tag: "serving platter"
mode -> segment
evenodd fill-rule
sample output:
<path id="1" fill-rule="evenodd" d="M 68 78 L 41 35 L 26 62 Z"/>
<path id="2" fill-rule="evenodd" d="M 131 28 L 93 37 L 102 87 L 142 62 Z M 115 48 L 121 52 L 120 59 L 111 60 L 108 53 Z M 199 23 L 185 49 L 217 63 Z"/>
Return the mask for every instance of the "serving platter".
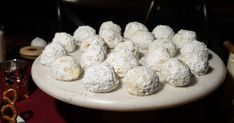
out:
<path id="1" fill-rule="evenodd" d="M 210 50 L 210 57 L 209 62 L 210 68 L 207 74 L 203 76 L 195 77 L 194 78 L 191 85 L 184 87 L 173 87 L 169 85 L 160 84 L 160 89 L 155 93 L 149 96 L 135 96 L 128 93 L 124 85 L 122 83 L 115 91 L 107 93 L 92 93 L 87 91 L 84 87 L 82 83 L 82 76 L 77 80 L 69 82 L 59 81 L 53 78 L 51 74 L 51 68 L 47 67 L 40 64 L 40 56 L 33 62 L 32 69 L 32 77 L 37 86 L 43 91 L 49 95 L 55 98 L 64 102 L 78 106 L 83 107 L 102 110 L 117 111 L 140 111 L 155 110 L 169 108 L 178 106 L 193 102 L 206 96 L 216 90 L 223 82 L 225 78 L 226 74 L 226 68 L 223 62 L 220 57 Z M 82 53 L 78 50 L 70 55 L 73 56 L 78 62 Z"/>

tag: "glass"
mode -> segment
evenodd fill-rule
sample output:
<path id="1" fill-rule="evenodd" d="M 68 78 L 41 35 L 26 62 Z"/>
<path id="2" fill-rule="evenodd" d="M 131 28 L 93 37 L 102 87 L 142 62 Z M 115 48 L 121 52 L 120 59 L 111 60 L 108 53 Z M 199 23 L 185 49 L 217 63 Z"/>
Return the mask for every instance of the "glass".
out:
<path id="1" fill-rule="evenodd" d="M 29 94 L 28 84 L 28 80 L 30 73 L 29 65 L 27 61 L 22 60 L 18 59 L 12 59 L 14 60 L 9 60 L 1 62 L 0 65 L 0 76 L 2 88 L 3 91 L 10 89 L 8 88 L 13 88 L 17 93 L 18 97 L 17 100 L 20 100 L 28 98 Z"/>

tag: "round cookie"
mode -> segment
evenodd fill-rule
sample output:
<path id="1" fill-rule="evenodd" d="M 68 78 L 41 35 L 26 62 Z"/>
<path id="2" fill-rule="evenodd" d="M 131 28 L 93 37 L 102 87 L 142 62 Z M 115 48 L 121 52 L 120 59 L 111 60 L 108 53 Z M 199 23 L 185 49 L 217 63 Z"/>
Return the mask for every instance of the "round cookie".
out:
<path id="1" fill-rule="evenodd" d="M 102 63 L 106 58 L 107 53 L 106 48 L 100 45 L 95 45 L 91 47 L 90 47 L 83 52 L 82 51 L 80 62 L 82 68 L 85 69 L 93 65 Z"/>
<path id="2" fill-rule="evenodd" d="M 80 47 L 81 51 L 84 52 L 84 51 L 97 45 L 98 45 L 104 48 L 107 48 L 106 44 L 104 40 L 101 36 L 97 35 L 92 35 L 94 36 L 91 36 L 82 42 L 81 46 Z"/>
<path id="3" fill-rule="evenodd" d="M 125 52 L 129 52 L 135 56 L 137 58 L 139 58 L 139 53 L 138 48 L 136 44 L 130 40 L 126 39 L 124 39 L 124 41 L 117 44 L 114 49 L 114 52 L 122 51 Z"/>
<path id="4" fill-rule="evenodd" d="M 80 45 L 84 40 L 91 36 L 95 35 L 96 34 L 96 30 L 90 26 L 86 25 L 82 25 L 84 26 L 80 26 L 74 31 L 73 36 L 75 40 L 75 43 Z"/>
<path id="5" fill-rule="evenodd" d="M 139 22 L 133 21 L 135 22 L 129 22 L 126 26 L 124 32 L 124 37 L 130 39 L 130 38 L 135 32 L 140 31 L 148 31 L 148 28 L 143 24 Z"/>
<path id="6" fill-rule="evenodd" d="M 141 66 L 137 66 L 139 67 L 135 67 L 129 70 L 128 71 L 124 77 L 123 80 L 124 86 L 125 84 L 128 92 L 128 93 L 139 96 L 143 96 L 150 95 L 157 91 L 159 83 L 159 79 L 158 75 L 149 69 L 145 67 Z"/>
<path id="7" fill-rule="evenodd" d="M 106 21 L 105 23 L 104 21 L 100 27 L 99 31 L 99 35 L 103 32 L 101 31 L 107 30 L 111 30 L 118 33 L 121 33 L 121 27 L 120 26 L 116 24 L 111 21 Z"/>
<path id="8" fill-rule="evenodd" d="M 63 81 L 70 81 L 78 79 L 78 78 L 80 75 L 82 70 L 81 69 L 79 65 L 80 64 L 77 64 L 71 56 L 62 56 L 60 57 L 55 60 L 53 65 L 52 66 L 52 74 L 55 79 Z"/>
<path id="9" fill-rule="evenodd" d="M 134 42 L 138 47 L 140 50 L 147 50 L 149 45 L 153 42 L 154 38 L 153 34 L 151 32 L 145 31 L 136 31 L 132 36 L 131 34 L 130 40 Z"/>
<path id="10" fill-rule="evenodd" d="M 119 81 L 116 76 L 114 70 L 112 66 L 106 63 L 104 63 L 100 64 L 94 65 L 86 69 L 83 80 L 82 81 L 86 89 L 91 92 L 99 93 L 103 93 L 112 91 L 117 88 L 118 84 L 119 86 Z"/>
<path id="11" fill-rule="evenodd" d="M 123 77 L 128 70 L 134 67 L 138 66 L 138 61 L 131 53 L 127 52 L 117 51 L 118 52 L 113 52 L 109 54 L 106 60 L 109 64 L 113 66 L 116 73 L 119 77 Z"/>
<path id="12" fill-rule="evenodd" d="M 179 87 L 183 86 L 188 85 L 191 83 L 191 75 L 190 68 L 185 64 L 176 58 L 172 58 L 163 63 L 161 68 L 160 69 L 158 73 L 159 75 L 160 81 L 164 83 L 169 84 L 176 87 L 178 86 Z"/>
<path id="13" fill-rule="evenodd" d="M 171 56 L 167 49 L 163 48 L 164 47 L 159 47 L 159 48 L 149 51 L 143 59 L 143 65 L 144 65 L 149 68 L 157 72 L 159 71 L 162 64 L 170 58 L 171 58 Z"/>
<path id="14" fill-rule="evenodd" d="M 55 34 L 55 35 L 52 41 L 52 42 L 56 42 L 60 44 L 62 46 L 63 46 L 67 53 L 69 53 L 73 52 L 76 48 L 75 41 L 74 37 L 67 33 L 63 32 L 58 32 L 56 33 Z"/>
<path id="15" fill-rule="evenodd" d="M 122 38 L 121 33 L 113 31 L 114 30 L 107 29 L 102 31 L 98 34 L 104 39 L 104 40 L 108 46 L 110 48 L 114 48 L 118 43 L 122 42 Z"/>
<path id="16" fill-rule="evenodd" d="M 179 48 L 183 47 L 183 46 L 186 42 L 190 42 L 191 41 L 196 40 L 196 32 L 188 30 L 180 29 L 182 30 L 180 30 L 174 35 L 172 39 L 177 46 Z"/>
<path id="17" fill-rule="evenodd" d="M 152 32 L 154 35 L 156 39 L 172 39 L 175 33 L 174 32 L 172 28 L 166 25 L 159 25 L 155 27 Z"/>
<path id="18" fill-rule="evenodd" d="M 188 65 L 191 71 L 194 75 L 198 76 L 206 74 L 209 68 L 209 63 L 207 59 L 207 58 L 200 56 L 202 55 L 197 54 L 193 53 L 195 54 L 190 54 L 182 55 L 180 58 L 182 61 Z"/>
<path id="19" fill-rule="evenodd" d="M 66 51 L 65 50 L 59 43 L 53 42 L 49 44 L 48 44 L 42 52 L 40 59 L 40 63 L 46 66 L 51 66 L 55 60 L 59 57 L 66 55 Z"/>
<path id="20" fill-rule="evenodd" d="M 38 47 L 28 46 L 27 46 L 20 48 L 20 51 L 19 52 L 22 57 L 29 59 L 34 59 L 38 57 L 36 56 L 39 56 L 42 52 L 42 48 Z"/>
<path id="21" fill-rule="evenodd" d="M 36 47 L 44 48 L 47 44 L 47 42 L 43 39 L 39 37 L 34 38 L 31 42 L 31 46 Z"/>
<path id="22" fill-rule="evenodd" d="M 177 47 L 174 42 L 169 39 L 157 39 L 155 40 L 150 44 L 148 48 L 149 48 L 148 51 L 149 49 L 148 53 L 149 52 L 157 48 L 161 47 L 167 49 L 171 56 L 171 57 L 175 57 L 177 54 L 177 49 L 178 51 Z"/>

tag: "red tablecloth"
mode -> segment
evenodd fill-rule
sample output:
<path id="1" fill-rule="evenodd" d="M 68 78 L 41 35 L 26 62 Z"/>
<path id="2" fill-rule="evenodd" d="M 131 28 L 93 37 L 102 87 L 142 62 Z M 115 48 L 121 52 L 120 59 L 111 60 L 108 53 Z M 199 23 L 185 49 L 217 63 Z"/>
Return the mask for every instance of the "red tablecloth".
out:
<path id="1" fill-rule="evenodd" d="M 17 102 L 17 104 L 16 104 L 19 114 L 26 122 L 27 123 L 71 123 L 96 122 L 102 122 L 102 111 L 98 110 L 83 108 L 78 106 L 74 106 L 57 100 L 55 98 L 51 97 L 38 88 L 30 95 L 30 97 L 29 98 L 23 101 Z"/>
<path id="2" fill-rule="evenodd" d="M 29 98 L 23 101 L 17 102 L 17 108 L 19 112 L 19 115 L 25 119 L 27 123 L 52 123 L 50 122 L 57 123 L 65 123 L 65 121 L 61 115 L 57 110 L 56 105 L 56 100 L 43 92 L 39 89 L 37 89 L 31 94 Z"/>

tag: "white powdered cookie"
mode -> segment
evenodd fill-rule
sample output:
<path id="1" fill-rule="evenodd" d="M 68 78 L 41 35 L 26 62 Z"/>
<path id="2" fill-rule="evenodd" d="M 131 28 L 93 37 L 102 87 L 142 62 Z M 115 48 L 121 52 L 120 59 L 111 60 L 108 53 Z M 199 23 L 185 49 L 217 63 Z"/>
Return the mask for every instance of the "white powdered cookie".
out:
<path id="1" fill-rule="evenodd" d="M 172 58 L 166 61 L 166 62 L 162 64 L 162 66 L 160 70 L 160 72 L 158 72 L 159 76 L 161 82 L 172 85 L 173 86 L 183 86 L 187 85 L 191 83 L 191 75 L 192 75 L 188 66 L 176 58 Z"/>
<path id="2" fill-rule="evenodd" d="M 154 38 L 153 34 L 151 32 L 145 31 L 138 31 L 134 33 L 130 38 L 130 40 L 134 42 L 139 48 L 141 50 L 147 50 L 149 45 L 153 42 Z"/>
<path id="3" fill-rule="evenodd" d="M 82 53 L 80 61 L 81 67 L 85 69 L 93 65 L 102 63 L 106 58 L 107 53 L 106 48 L 101 45 L 93 45 L 93 46 L 88 48 Z"/>
<path id="4" fill-rule="evenodd" d="M 182 55 L 180 58 L 182 61 L 188 65 L 192 73 L 196 76 L 198 76 L 206 74 L 209 68 L 209 63 L 207 59 L 208 58 L 203 58 L 205 57 L 198 54 L 194 53 L 195 54 L 190 54 Z"/>
<path id="5" fill-rule="evenodd" d="M 151 51 L 149 51 L 143 59 L 144 64 L 142 64 L 149 68 L 157 72 L 161 69 L 160 68 L 164 62 L 168 60 L 170 57 L 171 59 L 171 56 L 167 49 L 161 47 L 156 49 L 155 49 Z"/>
<path id="6" fill-rule="evenodd" d="M 118 33 L 121 33 L 121 27 L 120 26 L 116 24 L 111 21 L 106 21 L 105 23 L 104 21 L 100 27 L 99 31 L 99 35 L 103 32 L 101 31 L 107 30 L 111 30 Z"/>
<path id="7" fill-rule="evenodd" d="M 123 80 L 124 85 L 126 85 L 127 91 L 131 94 L 139 96 L 143 96 L 150 95 L 157 91 L 159 83 L 159 79 L 158 75 L 149 69 L 142 66 L 137 66 L 139 67 L 135 67 L 129 70 L 128 71 L 124 77 Z"/>
<path id="8" fill-rule="evenodd" d="M 76 48 L 75 41 L 74 37 L 67 33 L 63 32 L 58 32 L 56 33 L 55 34 L 55 35 L 52 41 L 52 42 L 56 42 L 62 45 L 66 51 L 68 53 L 73 52 Z"/>
<path id="9" fill-rule="evenodd" d="M 49 44 L 48 44 L 42 52 L 40 59 L 40 63 L 46 66 L 51 66 L 55 60 L 59 57 L 66 55 L 66 51 L 65 50 L 59 43 L 53 42 Z"/>
<path id="10" fill-rule="evenodd" d="M 133 21 L 135 22 L 129 22 L 126 26 L 124 32 L 124 37 L 130 39 L 130 38 L 135 32 L 140 31 L 148 31 L 147 27 L 143 24 L 139 22 Z"/>
<path id="11" fill-rule="evenodd" d="M 180 51 L 181 53 L 181 55 L 191 55 L 191 56 L 196 54 L 197 55 L 201 58 L 198 58 L 202 60 L 202 61 L 206 61 L 208 60 L 209 52 L 209 51 L 206 45 L 202 42 L 195 40 L 184 44 L 184 46 L 182 47 Z"/>
<path id="12" fill-rule="evenodd" d="M 88 49 L 93 47 L 94 46 L 98 45 L 104 48 L 107 48 L 106 43 L 105 43 L 103 38 L 101 36 L 97 35 L 92 35 L 94 36 L 91 36 L 82 42 L 81 46 L 80 47 L 81 51 L 83 52 Z"/>
<path id="13" fill-rule="evenodd" d="M 183 46 L 186 42 L 190 42 L 191 41 L 196 40 L 196 32 L 188 30 L 184 30 L 182 29 L 180 30 L 176 33 L 172 39 L 177 46 L 179 48 L 183 47 Z"/>
<path id="14" fill-rule="evenodd" d="M 39 37 L 35 37 L 31 42 L 31 46 L 36 47 L 44 48 L 47 44 L 47 42 L 43 39 Z"/>
<path id="15" fill-rule="evenodd" d="M 156 39 L 172 39 L 175 33 L 174 32 L 172 28 L 166 25 L 159 25 L 155 27 L 152 32 L 154 35 Z"/>
<path id="16" fill-rule="evenodd" d="M 96 30 L 90 26 L 86 25 L 82 25 L 84 26 L 80 26 L 74 31 L 73 36 L 75 40 L 75 43 L 80 45 L 84 40 L 91 36 L 95 35 L 96 34 Z"/>
<path id="17" fill-rule="evenodd" d="M 108 29 L 104 30 L 102 30 L 99 34 L 104 40 L 108 46 L 110 48 L 114 48 L 118 43 L 122 42 L 122 38 L 121 33 Z"/>
<path id="18" fill-rule="evenodd" d="M 127 52 L 122 52 L 120 51 L 118 52 L 119 51 L 110 53 L 106 60 L 109 64 L 113 66 L 116 73 L 119 77 L 123 77 L 128 70 L 136 66 L 138 66 L 138 62 L 137 60 L 131 53 Z"/>
<path id="19" fill-rule="evenodd" d="M 54 63 L 52 67 L 52 75 L 55 79 L 63 81 L 70 81 L 78 79 L 79 75 L 80 77 L 81 72 L 81 68 L 80 68 L 79 64 L 77 64 L 71 56 L 60 56 L 62 57 L 57 58 Z"/>
<path id="20" fill-rule="evenodd" d="M 112 66 L 106 63 L 101 63 L 103 64 L 94 65 L 88 68 L 85 72 L 85 73 L 84 77 L 82 81 L 86 89 L 91 92 L 100 93 L 108 92 L 112 91 L 117 88 L 118 84 L 119 86 L 119 81 L 116 76 L 114 70 Z"/>
<path id="21" fill-rule="evenodd" d="M 139 57 L 139 53 L 138 48 L 136 44 L 130 40 L 126 39 L 125 38 L 123 42 L 121 42 L 115 46 L 114 51 L 114 52 L 121 51 L 125 52 L 129 52 L 134 55 L 137 59 Z"/>
<path id="22" fill-rule="evenodd" d="M 177 49 L 178 51 L 177 47 L 174 42 L 169 39 L 158 39 L 154 40 L 149 46 L 149 50 L 148 48 L 149 52 L 150 52 L 155 49 L 162 47 L 166 49 L 167 49 L 171 56 L 171 57 L 175 57 L 177 53 Z"/>

